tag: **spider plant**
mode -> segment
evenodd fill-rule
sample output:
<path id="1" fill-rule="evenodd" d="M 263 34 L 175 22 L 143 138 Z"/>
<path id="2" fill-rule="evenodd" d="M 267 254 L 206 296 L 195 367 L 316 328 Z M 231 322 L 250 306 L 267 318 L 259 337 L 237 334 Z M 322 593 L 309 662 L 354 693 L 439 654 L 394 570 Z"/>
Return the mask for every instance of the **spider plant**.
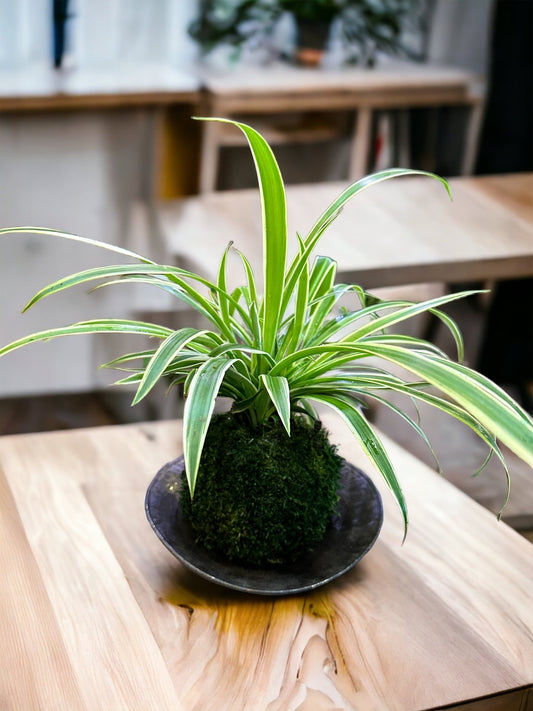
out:
<path id="1" fill-rule="evenodd" d="M 159 343 L 152 348 L 123 355 L 104 366 L 128 371 L 117 383 L 137 386 L 133 404 L 143 400 L 161 377 L 184 387 L 183 443 L 186 474 L 190 493 L 194 494 L 201 457 L 217 395 L 232 399 L 232 411 L 257 426 L 277 419 L 290 437 L 295 417 L 316 418 L 315 404 L 328 406 L 341 416 L 385 480 L 400 507 L 407 532 L 407 503 L 385 447 L 365 416 L 362 404 L 371 398 L 395 410 L 427 442 L 419 422 L 386 400 L 387 393 L 403 393 L 414 401 L 429 404 L 470 427 L 488 446 L 488 459 L 495 453 L 508 476 L 498 439 L 533 466 L 533 420 L 495 383 L 461 363 L 464 345 L 458 327 L 440 308 L 473 292 L 452 293 L 419 303 L 375 300 L 358 285 L 336 283 L 336 261 L 326 256 L 311 257 L 322 235 L 350 199 L 384 180 L 421 173 L 439 181 L 449 193 L 447 181 L 435 175 L 412 170 L 390 169 L 364 178 L 347 187 L 319 218 L 306 236 L 296 235 L 295 256 L 289 259 L 284 185 L 273 153 L 261 135 L 245 124 L 228 121 L 240 129 L 248 140 L 258 175 L 263 217 L 263 286 L 261 294 L 252 269 L 244 254 L 237 250 L 243 273 L 242 285 L 232 289 L 227 284 L 227 261 L 231 243 L 221 256 L 216 281 L 173 266 L 161 265 L 121 247 L 48 229 L 20 228 L 1 230 L 3 234 L 29 232 L 50 236 L 54 235 L 94 245 L 133 259 L 131 263 L 93 268 L 66 277 L 41 289 L 27 304 L 26 310 L 45 298 L 74 286 L 94 282 L 98 285 L 146 283 L 165 290 L 201 314 L 207 324 L 205 328 L 186 327 L 175 331 L 153 323 L 113 318 L 79 322 L 29 335 L 0 348 L 0 356 L 33 342 L 69 335 L 111 332 L 142 334 Z M 425 312 L 435 315 L 452 333 L 459 353 L 457 362 L 426 340 L 390 332 L 386 329 Z M 358 300 L 357 309 L 338 308 L 342 296 Z M 396 365 L 406 371 L 405 378 L 396 374 Z"/>

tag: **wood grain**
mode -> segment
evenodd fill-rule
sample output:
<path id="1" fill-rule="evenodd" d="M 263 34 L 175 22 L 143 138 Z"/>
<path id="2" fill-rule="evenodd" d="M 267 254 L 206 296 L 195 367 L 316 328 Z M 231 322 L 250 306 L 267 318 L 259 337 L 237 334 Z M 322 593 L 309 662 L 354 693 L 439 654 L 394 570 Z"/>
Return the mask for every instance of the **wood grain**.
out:
<path id="1" fill-rule="evenodd" d="M 484 182 L 478 183 L 479 178 L 457 178 L 450 181 L 453 201 L 449 200 L 442 186 L 429 178 L 401 178 L 374 186 L 347 204 L 339 218 L 329 227 L 319 245 L 318 252 L 338 260 L 338 281 L 349 281 L 370 288 L 431 281 L 451 283 L 529 276 L 533 274 L 533 221 L 526 205 L 520 215 L 509 206 L 513 200 L 512 195 L 525 195 L 533 184 L 533 174 L 524 174 L 518 178 L 501 176 L 497 184 L 506 186 L 507 204 L 487 197 Z M 242 190 L 209 194 L 204 196 L 157 204 L 155 215 L 168 251 L 180 265 L 212 278 L 216 277 L 220 256 L 230 240 L 246 254 L 260 279 L 262 257 L 261 214 L 257 190 Z M 346 184 L 327 183 L 318 185 L 288 186 L 287 193 L 289 235 L 306 234 L 320 214 L 345 188 Z M 238 257 L 230 255 L 228 266 L 235 281 L 243 279 Z"/>
<path id="2" fill-rule="evenodd" d="M 479 196 L 484 196 L 486 201 L 492 204 L 499 204 L 505 211 L 510 211 L 520 220 L 529 225 L 533 224 L 533 173 L 516 173 L 512 174 L 481 176 L 477 176 L 474 180 L 463 180 L 462 185 L 471 192 L 475 192 Z"/>
<path id="3" fill-rule="evenodd" d="M 499 650 L 528 676 L 533 672 L 533 610 L 529 580 L 533 580 L 533 547 L 522 537 L 439 475 L 432 471 L 416 458 L 403 450 L 388 437 L 382 436 L 388 452 L 401 474 L 401 483 L 409 506 L 411 523 L 407 540 L 401 549 L 402 561 L 414 568 L 425 571 L 424 579 L 434 593 L 452 609 L 455 617 L 459 617 L 466 626 L 475 625 L 478 633 L 491 648 Z M 333 428 L 342 453 L 370 473 L 374 470 L 362 452 L 355 447 L 347 430 L 339 430 L 331 416 L 325 414 L 324 421 Z M 400 512 L 389 506 L 388 519 L 396 525 L 384 526 L 381 538 L 392 547 L 397 543 L 400 526 Z M 387 503 L 391 498 L 378 477 L 373 477 Z M 487 581 L 497 581 L 496 588 L 486 595 Z M 513 611 L 507 609 L 504 600 L 513 605 Z M 520 616 L 514 615 L 514 608 L 523 610 Z M 517 578 L 513 573 L 516 567 L 520 572 Z M 514 553 L 508 559 L 506 550 Z M 521 632 L 527 633 L 521 641 Z"/>
<path id="4" fill-rule="evenodd" d="M 97 447 L 87 438 L 73 436 L 73 448 L 63 448 L 61 434 L 36 437 L 28 446 L 23 437 L 13 437 L 13 449 L 2 461 L 25 532 L 37 563 L 37 569 L 57 619 L 61 636 L 86 706 L 90 709 L 150 709 L 154 707 L 165 709 L 180 709 L 158 648 L 128 586 L 127 582 L 87 503 L 80 484 L 98 470 L 109 482 L 119 473 L 116 467 L 106 468 Z M 138 463 L 129 462 L 132 473 L 138 469 Z M 17 684 L 24 686 L 24 678 L 19 678 Z"/>
<path id="5" fill-rule="evenodd" d="M 412 522 L 407 542 L 401 547 L 401 522 L 390 495 L 383 490 L 386 518 L 381 538 L 364 560 L 339 580 L 309 594 L 277 599 L 251 596 L 220 588 L 200 579 L 177 562 L 153 534 L 143 512 L 144 490 L 157 469 L 180 452 L 180 423 L 169 422 L 0 438 L 0 500 L 2 504 L 2 560 L 5 568 L 20 571 L 18 578 L 6 577 L 0 586 L 2 611 L 16 602 L 17 614 L 0 628 L 0 654 L 9 661 L 0 670 L 1 692 L 14 703 L 8 709 L 66 708 L 58 701 L 68 690 L 70 709 L 154 709 L 285 711 L 330 709 L 401 711 L 429 709 L 523 688 L 533 682 L 533 610 L 531 604 L 533 547 L 401 448 L 385 440 L 406 491 Z M 371 473 L 372 469 L 334 416 L 324 418 L 342 453 Z M 38 656 L 32 639 L 43 637 L 50 656 Z M 508 709 L 518 710 L 526 692 L 518 692 Z"/>
<path id="6" fill-rule="evenodd" d="M 4 711 L 18 711 L 22 709 L 59 709 L 59 699 L 72 711 L 85 708 L 51 603 L 48 598 L 13 498 L 3 474 L 0 469 L 0 569 L 4 572 L 0 578 L 0 653 L 2 661 L 0 668 L 0 708 Z"/>

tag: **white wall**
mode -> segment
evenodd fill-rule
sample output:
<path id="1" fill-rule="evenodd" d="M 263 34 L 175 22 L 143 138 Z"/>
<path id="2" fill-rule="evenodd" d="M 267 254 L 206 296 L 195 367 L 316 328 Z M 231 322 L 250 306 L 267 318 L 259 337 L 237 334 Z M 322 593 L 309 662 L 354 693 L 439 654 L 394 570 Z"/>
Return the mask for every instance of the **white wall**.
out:
<path id="1" fill-rule="evenodd" d="M 146 168 L 142 147 L 146 137 L 146 115 L 140 110 L 109 112 L 75 112 L 0 116 L 0 223 L 3 227 L 30 225 L 49 227 L 126 246 L 130 244 L 132 206 L 140 199 L 143 175 Z M 20 311 L 32 294 L 47 283 L 73 272 L 102 263 L 115 263 L 121 259 L 116 255 L 59 239 L 34 236 L 0 236 L 0 340 L 2 344 L 34 331 L 95 317 L 132 317 L 132 290 L 111 287 L 88 295 L 86 287 L 52 297 L 20 317 Z M 92 389 L 99 382 L 93 355 L 95 337 L 63 338 L 19 350 L 0 359 L 0 396 L 39 392 L 59 392 Z"/>
<path id="2" fill-rule="evenodd" d="M 130 220 L 133 204 L 145 197 L 150 168 L 150 110 L 90 111 L 0 115 L 0 226 L 33 225 L 50 227 L 128 246 L 130 237 Z M 22 236 L 0 238 L 0 344 L 31 332 L 99 316 L 132 317 L 135 300 L 131 288 L 109 288 L 87 296 L 85 288 L 51 298 L 20 317 L 20 311 L 27 299 L 43 285 L 66 274 L 101 263 L 118 261 L 115 256 L 56 239 Z M 66 68 L 103 71 L 111 67 L 165 64 L 179 68 L 193 59 L 197 50 L 185 31 L 196 10 L 195 0 L 71 0 Z M 95 370 L 96 360 L 114 356 L 113 338 L 97 337 L 61 338 L 11 353 L 0 360 L 0 396 L 87 390 L 109 381 Z M 0 70 L 38 71 L 52 63 L 51 0 L 0 0 Z M 168 303 L 152 293 L 148 296 L 155 307 Z M 127 348 L 126 336 L 122 345 Z"/>
<path id="3" fill-rule="evenodd" d="M 138 200 L 146 197 L 149 167 L 151 110 L 90 111 L 0 115 L 0 226 L 33 225 L 50 227 L 129 246 L 131 209 Z M 192 61 L 197 50 L 185 31 L 196 10 L 196 0 L 70 0 L 66 69 L 117 71 L 123 66 L 168 65 L 179 68 Z M 21 236 L 0 238 L 0 340 L 2 344 L 34 331 L 97 316 L 132 317 L 135 300 L 130 289 L 109 288 L 88 296 L 85 289 L 51 298 L 20 317 L 20 310 L 29 297 L 43 285 L 66 274 L 104 262 L 115 263 L 118 257 L 57 239 Z M 0 396 L 93 389 L 105 380 L 95 369 L 96 351 L 100 360 L 113 355 L 112 343 L 103 337 L 62 338 L 17 351 L 0 359 Z M 0 70 L 24 70 L 32 73 L 52 64 L 51 0 L 0 0 Z M 149 297 L 155 307 L 163 305 L 163 301 L 152 293 Z"/>
<path id="4" fill-rule="evenodd" d="M 437 0 L 435 5 L 428 49 L 429 60 L 436 63 L 457 66 L 477 72 L 483 75 L 487 74 L 489 67 L 492 24 L 495 4 L 495 0 Z"/>
<path id="5" fill-rule="evenodd" d="M 0 68 L 11 68 L 20 67 L 32 63 L 38 63 L 46 61 L 52 54 L 52 38 L 49 20 L 50 8 L 51 4 L 50 0 L 0 0 Z"/>
<path id="6" fill-rule="evenodd" d="M 85 68 L 108 66 L 115 63 L 168 63 L 180 68 L 191 62 L 196 56 L 196 46 L 187 33 L 187 26 L 196 14 L 197 0 L 70 0 L 69 7 L 67 65 Z M 52 0 L 0 0 L 0 69 L 50 63 L 52 55 Z"/>
<path id="7" fill-rule="evenodd" d="M 84 67 L 116 62 L 142 62 L 169 63 L 175 66 L 185 66 L 196 56 L 196 47 L 185 31 L 196 10 L 195 0 L 158 0 L 150 2 L 143 0 L 72 0 L 75 16 L 72 21 L 72 50 L 75 66 Z"/>

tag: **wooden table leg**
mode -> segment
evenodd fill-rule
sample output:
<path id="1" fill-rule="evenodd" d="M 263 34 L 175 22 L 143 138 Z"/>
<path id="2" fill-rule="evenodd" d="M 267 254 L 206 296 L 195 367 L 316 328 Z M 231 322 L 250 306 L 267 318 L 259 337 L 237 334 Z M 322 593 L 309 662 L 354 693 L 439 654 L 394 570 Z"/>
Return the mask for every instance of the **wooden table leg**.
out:
<path id="1" fill-rule="evenodd" d="M 484 103 L 481 99 L 472 105 L 471 104 L 469 120 L 466 129 L 463 156 L 461 167 L 461 175 L 472 175 L 474 171 L 477 155 L 484 110 Z"/>
<path id="2" fill-rule="evenodd" d="M 350 153 L 349 172 L 349 179 L 353 181 L 363 177 L 367 171 L 370 152 L 372 113 L 372 109 L 365 107 L 357 110 L 357 112 Z"/>
<path id="3" fill-rule="evenodd" d="M 218 135 L 220 130 L 218 124 L 214 122 L 209 121 L 203 123 L 202 143 L 200 161 L 199 192 L 203 194 L 215 191 L 217 182 L 220 148 Z"/>

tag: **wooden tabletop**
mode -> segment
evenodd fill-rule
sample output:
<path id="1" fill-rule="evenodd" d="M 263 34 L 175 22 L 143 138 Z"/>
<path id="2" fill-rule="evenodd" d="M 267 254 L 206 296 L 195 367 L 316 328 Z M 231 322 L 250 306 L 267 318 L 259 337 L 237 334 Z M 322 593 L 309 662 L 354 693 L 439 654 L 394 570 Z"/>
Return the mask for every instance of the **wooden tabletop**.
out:
<path id="1" fill-rule="evenodd" d="M 443 281 L 448 283 L 533 276 L 533 173 L 478 178 L 455 178 L 450 181 L 453 201 L 449 200 L 442 185 L 428 178 L 403 177 L 373 186 L 353 199 L 327 231 L 318 246 L 318 252 L 338 260 L 339 280 L 358 283 L 368 288 L 422 282 Z M 180 265 L 211 277 L 216 275 L 220 257 L 229 241 L 246 254 L 260 277 L 261 271 L 261 213 L 257 189 L 221 192 L 156 205 L 156 216 L 168 251 Z M 319 215 L 348 184 L 342 182 L 287 187 L 289 233 L 292 237 L 298 231 L 304 236 Z"/>
<path id="2" fill-rule="evenodd" d="M 477 103 L 483 90 L 482 77 L 472 72 L 458 68 L 394 60 L 385 61 L 371 69 L 348 67 L 334 69 L 322 68 L 306 68 L 279 63 L 265 67 L 239 66 L 232 71 L 219 71 L 207 70 L 198 75 L 214 109 L 229 111 L 244 111 L 248 113 L 256 111 L 273 112 L 285 110 L 293 111 L 300 107 L 309 110 L 313 108 L 327 110 L 368 106 L 379 108 L 438 104 Z"/>
<path id="3" fill-rule="evenodd" d="M 392 442 L 385 440 L 404 487 L 412 523 L 405 545 L 401 545 L 402 523 L 391 496 L 384 492 L 385 524 L 376 546 L 349 574 L 310 594 L 284 598 L 253 597 L 214 586 L 184 569 L 158 541 L 144 516 L 144 490 L 160 465 L 180 454 L 181 425 L 180 421 L 0 437 L 0 607 L 0 705 L 3 710 L 136 711 L 282 711 L 334 709 L 353 711 L 418 711 L 509 692 L 466 708 L 514 711 L 526 709 L 533 679 L 533 545 Z M 337 418 L 327 416 L 326 423 L 343 456 L 372 474 L 372 469 Z"/>

